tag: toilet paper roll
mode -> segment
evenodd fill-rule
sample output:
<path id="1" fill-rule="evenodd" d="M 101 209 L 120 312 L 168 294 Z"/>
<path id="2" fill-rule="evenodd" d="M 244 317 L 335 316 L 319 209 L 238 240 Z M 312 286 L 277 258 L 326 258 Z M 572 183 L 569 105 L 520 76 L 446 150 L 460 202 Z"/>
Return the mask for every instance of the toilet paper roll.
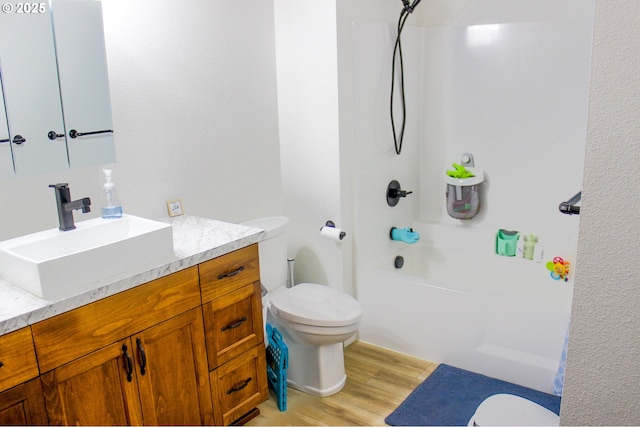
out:
<path id="1" fill-rule="evenodd" d="M 323 226 L 320 231 L 322 237 L 326 239 L 334 241 L 339 242 L 346 236 L 346 233 L 342 230 L 338 228 L 334 227 Z"/>

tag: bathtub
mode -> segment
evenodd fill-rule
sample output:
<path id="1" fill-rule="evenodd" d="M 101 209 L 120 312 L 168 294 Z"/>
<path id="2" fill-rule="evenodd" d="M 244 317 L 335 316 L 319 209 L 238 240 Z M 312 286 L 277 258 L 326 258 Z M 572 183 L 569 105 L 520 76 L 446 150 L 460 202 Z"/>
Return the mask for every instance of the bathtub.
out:
<path id="1" fill-rule="evenodd" d="M 394 251 L 357 270 L 357 296 L 365 310 L 359 333 L 360 340 L 439 363 L 444 363 L 542 391 L 550 393 L 558 366 L 570 315 L 572 292 L 572 282 L 554 281 L 545 267 L 546 257 L 540 262 L 498 256 L 486 248 L 492 242 L 484 241 L 477 245 L 446 247 L 425 243 L 410 245 L 393 242 Z M 403 257 L 404 265 L 400 270 L 393 265 L 397 255 Z"/>

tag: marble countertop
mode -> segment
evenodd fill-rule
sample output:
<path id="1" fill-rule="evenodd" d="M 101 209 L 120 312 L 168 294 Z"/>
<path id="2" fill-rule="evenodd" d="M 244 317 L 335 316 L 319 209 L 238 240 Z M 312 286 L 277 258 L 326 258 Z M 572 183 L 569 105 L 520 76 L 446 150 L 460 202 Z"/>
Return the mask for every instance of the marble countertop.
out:
<path id="1" fill-rule="evenodd" d="M 164 220 L 172 224 L 175 257 L 147 270 L 129 275 L 93 290 L 77 295 L 55 301 L 41 299 L 7 282 L 0 279 L 0 335 L 10 332 L 123 291 L 234 251 L 258 242 L 264 238 L 265 230 L 209 219 L 185 215 Z"/>

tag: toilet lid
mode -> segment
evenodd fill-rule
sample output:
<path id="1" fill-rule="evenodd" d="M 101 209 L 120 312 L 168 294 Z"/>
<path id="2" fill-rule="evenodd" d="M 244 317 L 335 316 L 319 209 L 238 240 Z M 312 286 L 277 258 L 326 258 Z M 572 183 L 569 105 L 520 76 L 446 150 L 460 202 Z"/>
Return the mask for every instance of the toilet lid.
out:
<path id="1" fill-rule="evenodd" d="M 471 426 L 559 426 L 559 416 L 548 409 L 540 405 L 522 397 L 509 394 L 496 394 L 485 399 L 479 406 L 469 424 Z"/>
<path id="2" fill-rule="evenodd" d="M 272 296 L 270 303 L 272 312 L 279 317 L 297 323 L 316 326 L 342 326 L 354 324 L 360 320 L 362 315 L 362 310 L 359 302 L 350 296 L 329 286 L 307 283 L 302 283 L 284 291 Z"/>

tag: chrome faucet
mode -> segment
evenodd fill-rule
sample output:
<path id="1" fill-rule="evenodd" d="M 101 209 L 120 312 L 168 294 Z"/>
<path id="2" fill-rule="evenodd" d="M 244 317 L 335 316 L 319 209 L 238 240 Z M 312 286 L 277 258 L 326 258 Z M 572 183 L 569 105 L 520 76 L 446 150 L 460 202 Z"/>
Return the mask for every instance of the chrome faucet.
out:
<path id="1" fill-rule="evenodd" d="M 57 208 L 59 220 L 59 229 L 63 231 L 72 230 L 76 228 L 74 223 L 73 210 L 81 209 L 84 214 L 90 212 L 90 208 L 91 202 L 90 198 L 86 197 L 75 201 L 71 201 L 70 191 L 67 183 L 59 183 L 48 186 L 55 189 Z"/>

